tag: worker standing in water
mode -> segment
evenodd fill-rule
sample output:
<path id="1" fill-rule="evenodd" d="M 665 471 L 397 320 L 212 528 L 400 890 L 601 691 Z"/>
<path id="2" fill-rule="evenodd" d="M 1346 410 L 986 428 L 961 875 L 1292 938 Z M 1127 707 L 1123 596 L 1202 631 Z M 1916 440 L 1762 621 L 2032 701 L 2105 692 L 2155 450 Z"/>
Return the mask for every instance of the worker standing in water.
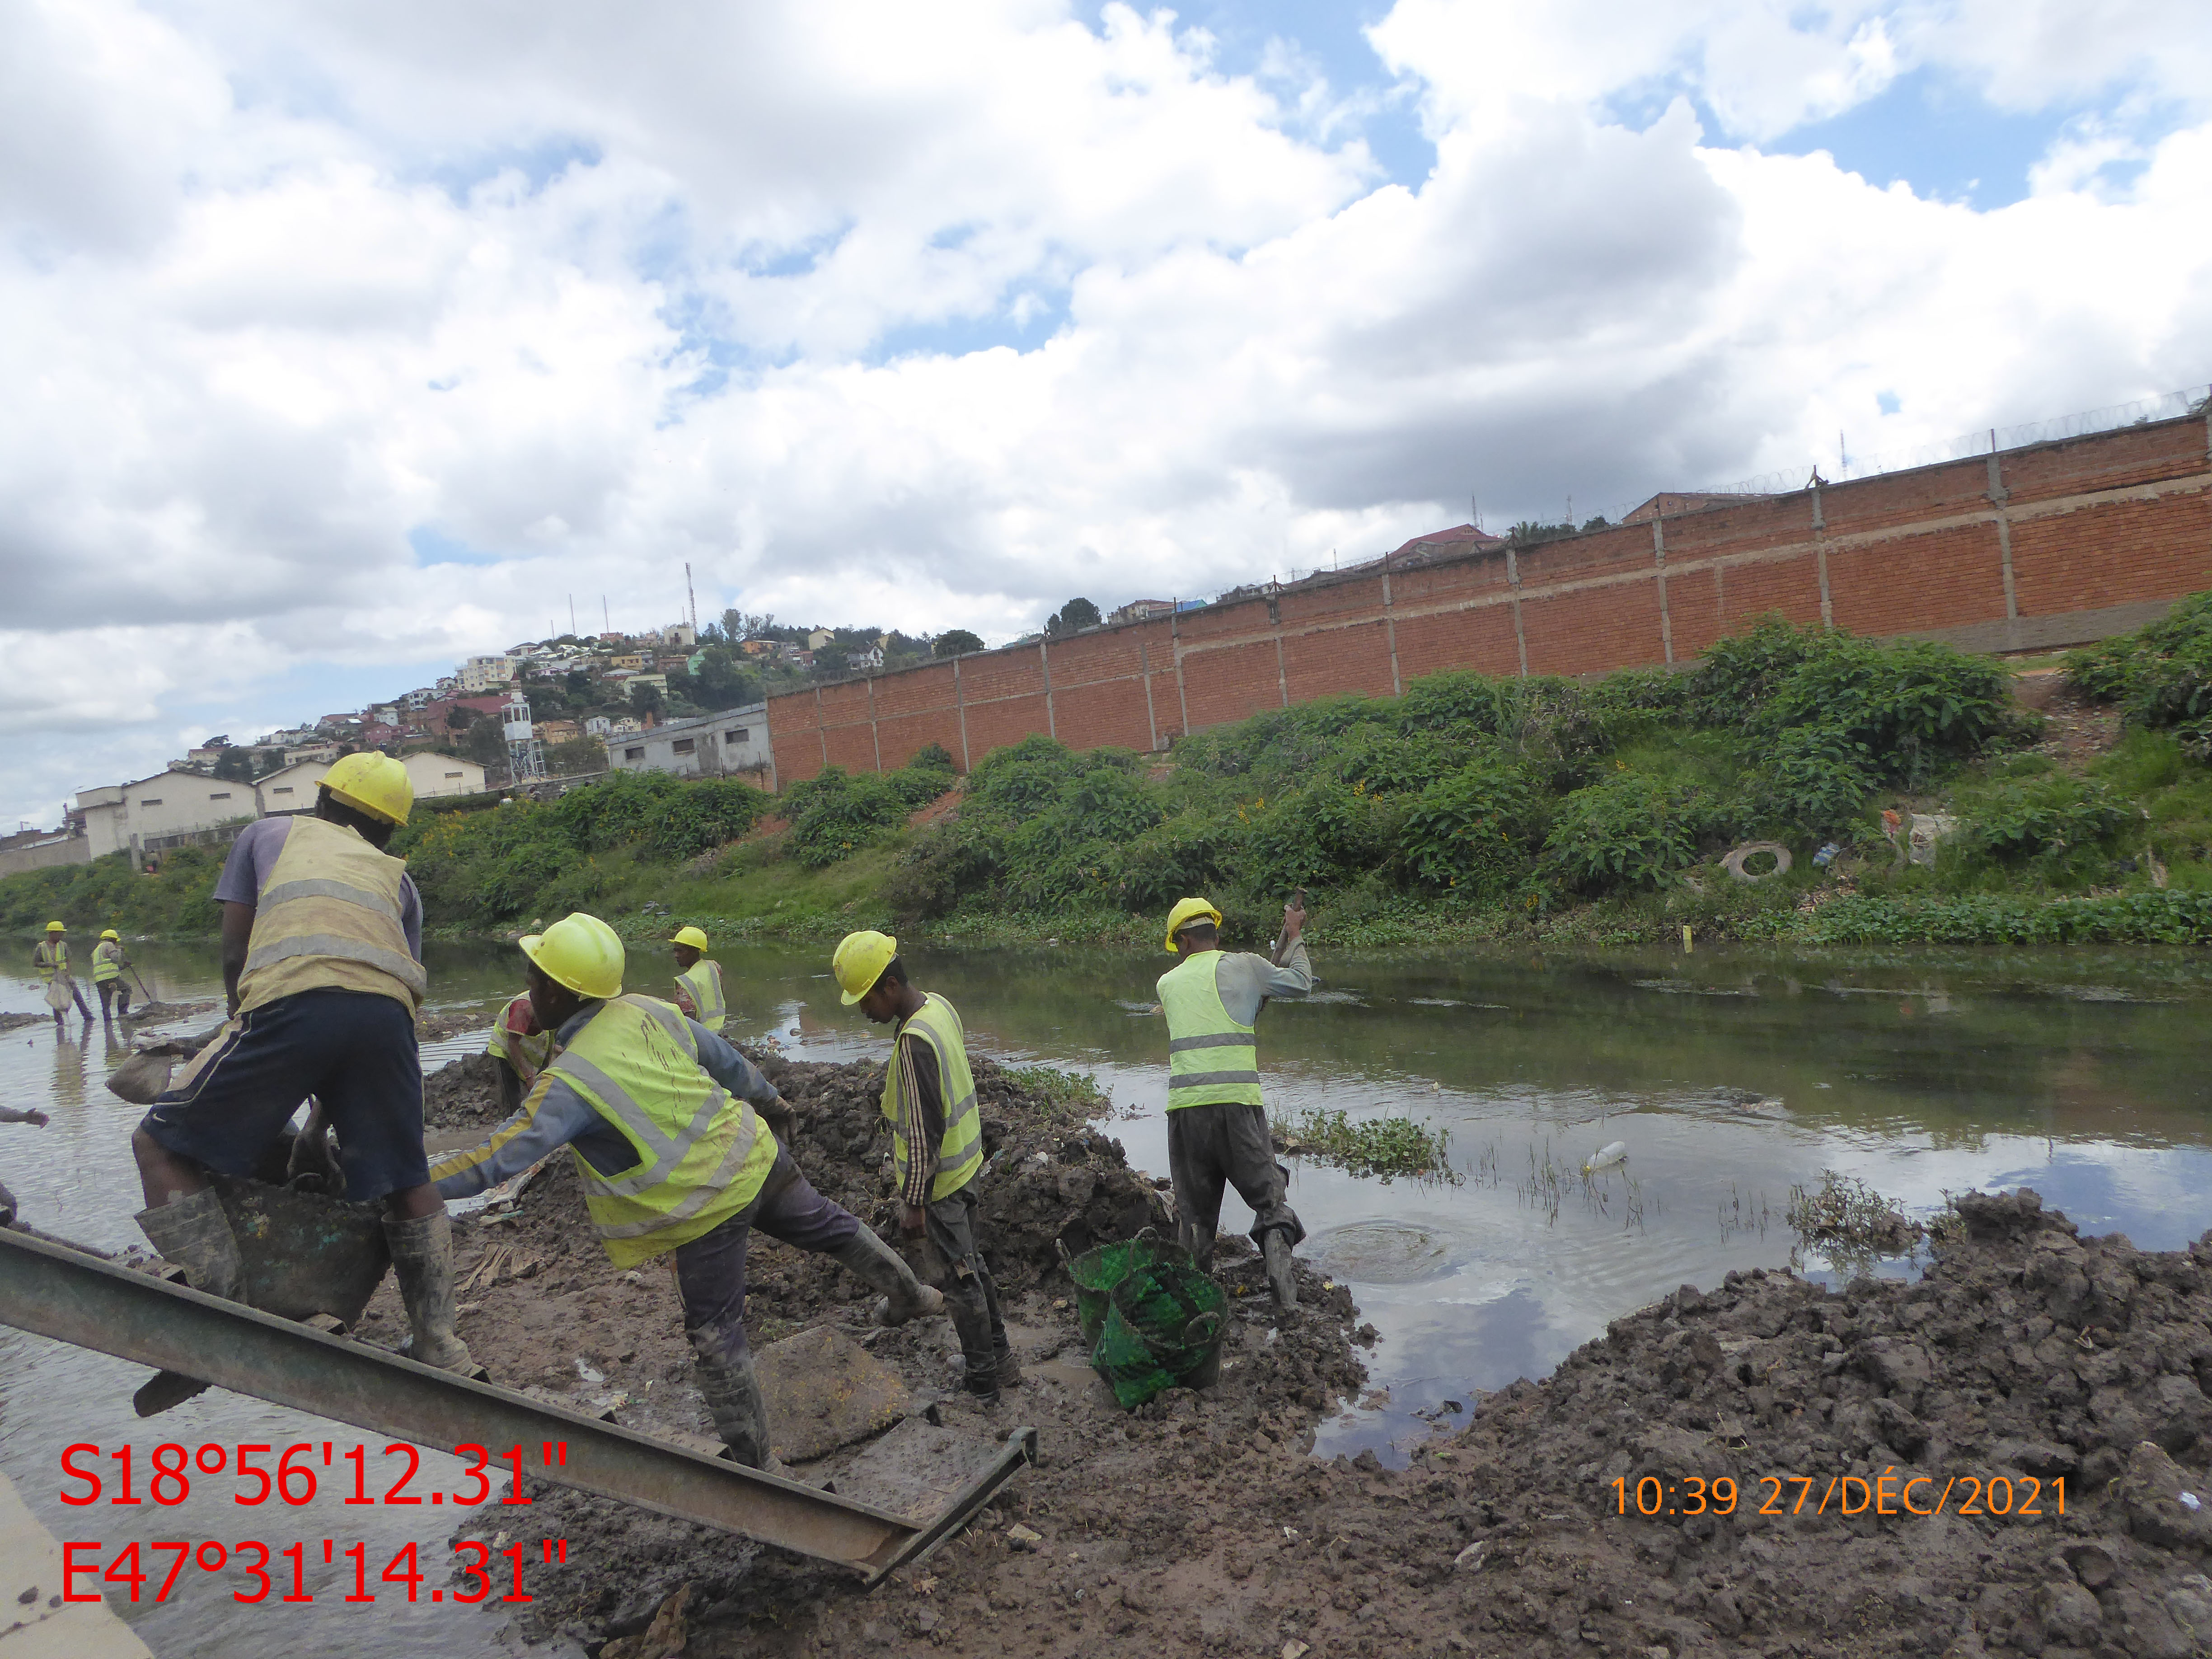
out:
<path id="1" fill-rule="evenodd" d="M 519 1109 L 522 1100 L 552 1058 L 554 1045 L 553 1033 L 538 1026 L 528 991 L 511 999 L 495 1021 L 485 1052 L 497 1062 L 500 1103 L 502 1113 L 511 1115 Z"/>
<path id="2" fill-rule="evenodd" d="M 685 926 L 671 940 L 678 969 L 674 1002 L 684 1013 L 713 1032 L 721 1033 L 727 1012 L 720 964 L 703 955 L 710 944 L 705 932 L 695 926 Z"/>
<path id="3" fill-rule="evenodd" d="M 414 1016 L 428 988 L 421 961 L 421 903 L 403 861 L 382 850 L 411 811 L 413 787 L 399 762 L 376 752 L 343 757 L 322 779 L 313 814 L 261 819 L 239 835 L 214 892 L 222 907 L 222 969 L 233 1018 L 153 1105 L 132 1137 L 148 1207 L 137 1218 L 148 1238 L 203 1291 L 235 1297 L 243 1264 L 209 1171 L 242 1176 L 254 1169 L 304 1099 L 313 1095 L 337 1134 L 348 1198 L 386 1204 L 383 1228 L 413 1334 L 413 1358 L 451 1371 L 474 1371 L 469 1349 L 455 1333 L 450 1220 L 429 1176 L 422 1146 L 422 1079 Z"/>
<path id="4" fill-rule="evenodd" d="M 445 1198 L 466 1197 L 520 1172 L 559 1147 L 568 1146 L 589 1213 L 611 1261 L 626 1269 L 672 1251 L 686 1335 L 695 1348 L 702 1390 L 714 1425 L 734 1460 L 757 1468 L 772 1467 L 770 1432 L 744 1327 L 746 1255 L 753 1228 L 795 1248 L 830 1255 L 885 1297 L 884 1317 L 891 1323 L 942 1310 L 945 1298 L 917 1280 L 904 1261 L 850 1212 L 817 1194 L 779 1144 L 771 1126 L 789 1117 L 777 1091 L 741 1053 L 664 1000 L 623 991 L 627 954 L 614 930 L 600 919 L 578 912 L 520 941 L 536 1018 L 556 1039 L 556 1053 L 516 1115 L 496 1127 L 479 1146 L 441 1158 L 430 1170 Z"/>
<path id="5" fill-rule="evenodd" d="M 976 1180 L 985 1160 L 976 1092 L 965 1047 L 964 1027 L 957 1009 L 939 994 L 921 992 L 911 983 L 893 939 L 878 931 L 849 933 L 836 950 L 832 967 L 845 1006 L 857 1006 L 871 1023 L 893 1024 L 894 1051 L 886 1068 L 880 1109 L 891 1125 L 903 1233 L 926 1239 L 946 1264 L 950 1281 L 940 1285 L 963 1349 L 967 1390 L 989 1403 L 1022 1380 L 1011 1349 L 997 1290 L 978 1243 Z"/>
<path id="6" fill-rule="evenodd" d="M 1169 1033 L 1168 1150 L 1180 1238 L 1203 1270 L 1210 1271 L 1224 1186 L 1232 1184 L 1255 1213 L 1250 1236 L 1261 1246 L 1268 1282 L 1279 1307 L 1297 1304 L 1290 1250 L 1304 1237 L 1304 1227 L 1286 1202 L 1287 1173 L 1275 1158 L 1262 1102 L 1255 1029 L 1259 1011 L 1267 999 L 1303 999 L 1311 989 L 1314 975 L 1301 936 L 1305 916 L 1301 897 L 1286 905 L 1274 958 L 1220 951 L 1221 913 L 1205 897 L 1188 897 L 1176 902 L 1167 922 L 1166 948 L 1183 960 L 1157 982 Z"/>
<path id="7" fill-rule="evenodd" d="M 58 1031 L 62 1028 L 65 1012 L 72 1000 L 88 1024 L 94 1018 L 89 1005 L 70 972 L 64 924 L 57 919 L 46 924 L 46 937 L 33 950 L 33 965 L 45 986 L 46 1002 L 52 1012 Z"/>
<path id="8" fill-rule="evenodd" d="M 131 965 L 118 933 L 112 928 L 103 932 L 93 954 L 93 981 L 100 1001 L 103 1020 L 112 1012 L 126 1020 L 129 1017 L 131 990 L 129 981 L 121 976 Z"/>

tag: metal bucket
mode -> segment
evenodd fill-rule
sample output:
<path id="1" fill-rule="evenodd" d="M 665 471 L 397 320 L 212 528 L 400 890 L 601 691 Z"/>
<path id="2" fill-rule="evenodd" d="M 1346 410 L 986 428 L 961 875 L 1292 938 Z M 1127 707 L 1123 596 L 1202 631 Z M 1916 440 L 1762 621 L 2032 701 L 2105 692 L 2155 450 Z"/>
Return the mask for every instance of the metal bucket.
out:
<path id="1" fill-rule="evenodd" d="M 380 1206 L 346 1202 L 249 1179 L 218 1175 L 210 1177 L 238 1243 L 243 1267 L 240 1299 L 253 1308 L 295 1321 L 325 1313 L 349 1327 L 356 1324 L 391 1264 Z"/>

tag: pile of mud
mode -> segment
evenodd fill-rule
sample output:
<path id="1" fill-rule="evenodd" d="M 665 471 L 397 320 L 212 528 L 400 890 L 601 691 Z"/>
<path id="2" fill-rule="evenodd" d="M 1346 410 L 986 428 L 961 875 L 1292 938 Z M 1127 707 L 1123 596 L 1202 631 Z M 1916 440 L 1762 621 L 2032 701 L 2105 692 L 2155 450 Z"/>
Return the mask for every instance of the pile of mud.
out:
<path id="1" fill-rule="evenodd" d="M 1035 1380 L 1001 1416 L 1042 1425 L 1048 1461 L 1002 1494 L 994 1512 L 927 1564 L 868 1595 L 763 1556 L 743 1584 L 697 1573 L 687 1656 L 866 1652 L 924 1642 L 949 1655 L 1422 1654 L 1854 1656 L 1865 1654 L 2199 1655 L 2212 1650 L 2212 1234 L 2185 1253 L 2143 1254 L 2118 1236 L 2087 1239 L 2030 1193 L 1960 1200 L 1967 1230 L 1915 1284 L 1861 1279 L 1840 1291 L 1756 1271 L 1626 1316 L 1542 1382 L 1522 1382 L 1480 1401 L 1468 1428 L 1420 1448 L 1407 1471 L 1305 1457 L 1309 1418 L 1278 1392 L 1248 1393 L 1232 1365 L 1218 1391 L 1173 1396 L 1133 1417 L 1072 1405 Z M 623 1608 L 570 1603 L 575 1633 L 593 1636 L 678 1583 L 666 1571 L 631 1581 Z M 1273 1348 L 1262 1310 L 1245 1306 L 1237 1359 Z"/>
<path id="2" fill-rule="evenodd" d="M 1132 1522 L 1174 1508 L 1191 1470 L 1213 1476 L 1261 1444 L 1286 1464 L 1307 1445 L 1317 1415 L 1365 1381 L 1348 1328 L 1358 1319 L 1348 1293 L 1300 1267 L 1301 1309 L 1277 1316 L 1249 1244 L 1223 1241 L 1224 1278 L 1237 1294 L 1219 1385 L 1201 1396 L 1178 1390 L 1134 1414 L 1121 1412 L 1087 1368 L 1059 1255 L 1169 1221 L 1164 1184 L 1128 1168 L 1121 1145 L 1088 1128 L 1084 1103 L 1038 1099 L 987 1059 L 975 1063 L 988 1157 L 981 1190 L 982 1247 L 1007 1300 L 1017 1352 L 1030 1377 L 991 1410 L 958 1393 L 957 1343 L 942 1318 L 885 1332 L 864 1326 L 869 1292 L 842 1267 L 755 1236 L 750 1252 L 747 1324 L 757 1349 L 819 1322 L 839 1322 L 951 1419 L 990 1438 L 1026 1424 L 1040 1428 L 1046 1463 L 1018 1481 L 980 1538 L 1025 1513 L 1041 1528 L 1056 1508 L 1111 1487 Z M 573 1408 L 599 1411 L 651 1433 L 709 1437 L 671 1274 L 659 1264 L 618 1273 L 597 1244 L 568 1159 L 556 1158 L 510 1218 L 458 1224 L 455 1255 L 464 1335 L 499 1382 L 548 1390 Z M 568 1540 L 566 1566 L 529 1569 L 525 1630 L 535 1637 L 562 1631 L 589 1644 L 641 1630 L 661 1601 L 689 1584 L 690 1654 L 750 1651 L 760 1632 L 778 1631 L 781 1653 L 804 1627 L 872 1615 L 908 1593 L 895 1589 L 855 1601 L 849 1579 L 731 1538 L 575 1493 L 538 1488 L 530 1508 L 488 1513 L 483 1528 Z M 811 1064 L 753 1054 L 797 1116 L 789 1150 L 812 1182 L 892 1239 L 896 1225 L 878 1066 Z M 478 1127 L 497 1115 L 493 1073 L 481 1056 L 455 1062 L 426 1081 L 426 1115 L 434 1128 Z M 368 1339 L 396 1341 L 405 1322 L 388 1285 L 365 1322 Z M 917 1582 L 938 1583 L 948 1569 L 934 1562 Z"/>

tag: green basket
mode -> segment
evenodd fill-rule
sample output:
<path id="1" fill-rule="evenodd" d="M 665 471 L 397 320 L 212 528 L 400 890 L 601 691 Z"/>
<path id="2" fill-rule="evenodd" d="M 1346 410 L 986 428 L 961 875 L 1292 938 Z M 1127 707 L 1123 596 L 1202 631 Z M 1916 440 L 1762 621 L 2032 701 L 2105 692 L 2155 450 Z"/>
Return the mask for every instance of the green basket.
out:
<path id="1" fill-rule="evenodd" d="M 1066 1269 L 1076 1287 L 1079 1328 L 1086 1350 L 1095 1349 L 1101 1338 L 1109 1310 L 1112 1291 L 1133 1273 L 1150 1267 L 1168 1252 L 1190 1260 L 1181 1246 L 1162 1241 L 1149 1227 L 1133 1237 L 1091 1249 L 1065 1262 Z"/>
<path id="2" fill-rule="evenodd" d="M 1129 1273 L 1113 1287 L 1091 1362 L 1124 1409 L 1134 1409 L 1171 1387 L 1206 1388 L 1218 1381 L 1228 1299 L 1224 1291 L 1179 1246 L 1160 1246 L 1152 1262 Z"/>

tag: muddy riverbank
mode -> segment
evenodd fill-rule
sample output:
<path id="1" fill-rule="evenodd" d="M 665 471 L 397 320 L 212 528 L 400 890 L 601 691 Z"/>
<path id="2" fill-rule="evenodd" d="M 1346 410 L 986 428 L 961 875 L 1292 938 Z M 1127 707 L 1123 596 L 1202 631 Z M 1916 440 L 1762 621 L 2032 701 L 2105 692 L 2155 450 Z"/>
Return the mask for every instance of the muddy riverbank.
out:
<path id="1" fill-rule="evenodd" d="M 871 1595 L 805 1565 L 587 1499 L 550 1495 L 531 1525 L 571 1539 L 571 1568 L 544 1572 L 542 1622 L 622 1659 L 663 1652 L 680 1629 L 690 1656 L 847 1654 L 925 1644 L 952 1655 L 1362 1654 L 1899 1654 L 2197 1655 L 2211 1647 L 2212 1237 L 2174 1253 L 2142 1253 L 2118 1235 L 2088 1238 L 2031 1194 L 1961 1200 L 1966 1228 L 1916 1283 L 1863 1279 L 1835 1291 L 1780 1273 L 1736 1273 L 1622 1317 L 1546 1378 L 1444 1407 L 1407 1470 L 1306 1455 L 1319 1407 L 1358 1386 L 1349 1297 L 1309 1279 L 1310 1306 L 1279 1320 L 1261 1296 L 1240 1297 L 1222 1386 L 1122 1414 L 1084 1376 L 1050 1230 L 1092 1224 L 1081 1171 L 1106 1205 L 1148 1185 L 1068 1125 L 1008 1119 L 999 1101 L 1000 1144 L 1023 1155 L 994 1255 L 1015 1286 L 1030 1382 L 994 1413 L 951 1403 L 980 1431 L 1037 1424 L 1047 1454 L 965 1536 Z M 578 1247 L 471 1316 L 486 1360 L 542 1352 L 541 1376 L 585 1390 L 574 1355 L 627 1390 L 649 1382 L 656 1413 L 703 1433 L 665 1273 L 629 1286 Z M 850 1119 L 872 1096 L 866 1066 L 785 1067 L 782 1085 L 805 1112 L 801 1159 L 864 1206 L 880 1204 L 883 1182 Z M 858 1286 L 818 1284 L 812 1267 L 772 1246 L 759 1255 L 761 1340 L 852 1307 Z M 872 1348 L 920 1389 L 949 1389 L 950 1335 L 923 1328 L 883 1337 Z M 556 1178 L 514 1224 L 583 1242 L 580 1212 Z M 650 1633 L 649 1618 L 689 1585 L 680 1609 Z"/>

